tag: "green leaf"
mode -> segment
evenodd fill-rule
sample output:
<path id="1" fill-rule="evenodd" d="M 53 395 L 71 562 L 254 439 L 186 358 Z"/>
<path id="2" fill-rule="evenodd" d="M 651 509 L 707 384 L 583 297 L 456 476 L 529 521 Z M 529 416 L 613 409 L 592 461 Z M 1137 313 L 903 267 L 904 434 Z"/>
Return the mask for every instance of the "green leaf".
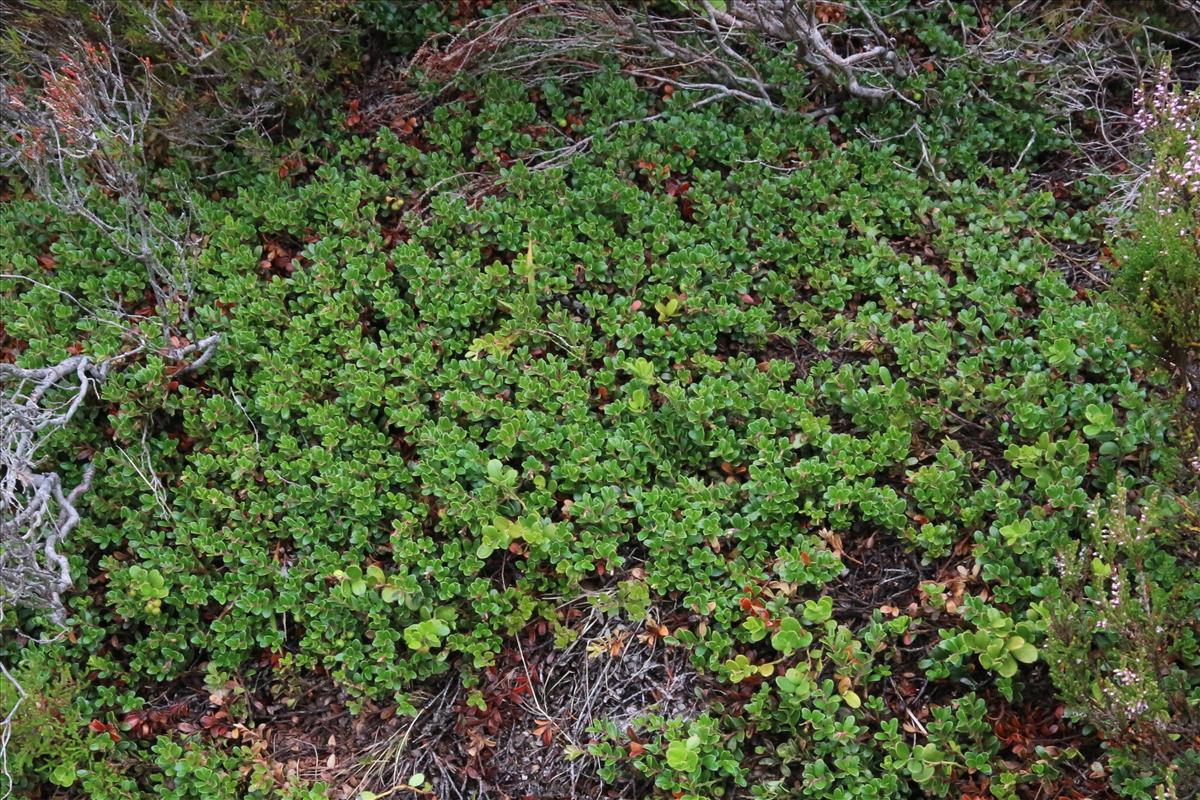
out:
<path id="1" fill-rule="evenodd" d="M 60 763 L 53 768 L 50 777 L 51 782 L 60 787 L 70 787 L 76 782 L 77 776 L 77 766 L 73 763 Z"/>
<path id="2" fill-rule="evenodd" d="M 660 322 L 665 322 L 677 314 L 680 308 L 680 302 L 677 297 L 672 297 L 655 304 L 655 308 L 658 314 Z"/>
<path id="3" fill-rule="evenodd" d="M 1014 522 L 999 529 L 1001 534 L 1009 545 L 1012 545 L 1027 537 L 1032 532 L 1032 522 L 1027 519 L 1022 519 Z"/>
<path id="4" fill-rule="evenodd" d="M 994 668 L 997 673 L 1002 677 L 1007 678 L 1013 677 L 1018 671 L 1018 664 L 1011 656 L 1005 655 L 996 661 Z"/>
<path id="5" fill-rule="evenodd" d="M 771 643 L 774 648 L 785 656 L 790 655 L 797 650 L 809 646 L 813 640 L 813 635 L 803 628 L 799 620 L 791 617 L 786 617 L 780 621 L 779 630 L 772 636 Z"/>
<path id="6" fill-rule="evenodd" d="M 776 682 L 782 692 L 792 695 L 798 700 L 806 699 L 812 692 L 815 687 L 814 681 L 801 669 L 796 666 L 787 670 L 784 675 L 777 676 Z"/>
<path id="7" fill-rule="evenodd" d="M 758 665 L 752 663 L 748 657 L 744 654 L 739 654 L 723 663 L 730 680 L 735 683 L 739 683 L 758 673 L 759 669 Z"/>
<path id="8" fill-rule="evenodd" d="M 827 595 L 821 598 L 817 601 L 807 600 L 803 610 L 803 617 L 806 622 L 814 624 L 820 624 L 830 619 L 832 615 L 832 606 L 833 600 L 831 596 Z"/>
<path id="9" fill-rule="evenodd" d="M 751 642 L 757 642 L 762 640 L 766 635 L 766 626 L 762 619 L 756 616 L 750 616 L 743 622 L 742 626 L 747 632 L 748 637 Z"/>
<path id="10" fill-rule="evenodd" d="M 693 735 L 686 740 L 675 740 L 668 745 L 666 756 L 668 766 L 675 771 L 691 774 L 697 771 L 699 764 L 699 739 Z"/>
<path id="11" fill-rule="evenodd" d="M 1020 645 L 1014 648 L 1010 648 L 1012 656 L 1018 661 L 1028 664 L 1034 663 L 1038 657 L 1038 651 L 1033 645 L 1023 641 Z"/>

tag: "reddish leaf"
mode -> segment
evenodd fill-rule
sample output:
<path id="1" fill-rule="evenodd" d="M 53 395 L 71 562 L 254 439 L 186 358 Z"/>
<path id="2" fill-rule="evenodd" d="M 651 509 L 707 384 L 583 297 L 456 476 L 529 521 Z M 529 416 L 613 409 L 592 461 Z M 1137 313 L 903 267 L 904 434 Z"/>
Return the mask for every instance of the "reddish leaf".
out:
<path id="1" fill-rule="evenodd" d="M 545 719 L 537 719 L 535 723 L 533 734 L 541 739 L 544 745 L 550 745 L 553 740 L 553 734 L 555 726 L 552 720 Z"/>

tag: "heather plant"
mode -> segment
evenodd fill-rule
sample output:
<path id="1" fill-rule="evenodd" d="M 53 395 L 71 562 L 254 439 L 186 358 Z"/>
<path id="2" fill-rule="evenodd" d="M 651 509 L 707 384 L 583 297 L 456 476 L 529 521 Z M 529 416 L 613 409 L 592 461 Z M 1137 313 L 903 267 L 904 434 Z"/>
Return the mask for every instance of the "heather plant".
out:
<path id="1" fill-rule="evenodd" d="M 45 652 L 31 648 L 14 674 L 0 681 L 0 701 L 9 718 L 1 789 L 7 794 L 31 792 L 39 785 L 52 785 L 55 791 L 82 791 L 88 796 L 122 800 L 139 797 L 136 781 L 126 774 L 128 745 L 123 743 L 116 727 L 109 722 L 91 724 L 70 665 Z"/>
<path id="2" fill-rule="evenodd" d="M 1200 188 L 1200 93 L 1185 90 L 1171 80 L 1170 71 L 1163 67 L 1153 87 L 1137 91 L 1135 123 L 1145 140 L 1149 158 L 1141 199 L 1130 222 L 1128 235 L 1118 240 L 1112 251 L 1117 268 L 1114 286 L 1123 295 L 1136 320 L 1149 337 L 1172 359 L 1185 365 L 1197 343 L 1200 320 L 1200 251 L 1198 192 Z"/>
<path id="3" fill-rule="evenodd" d="M 1110 744 L 1114 782 L 1131 797 L 1190 797 L 1200 788 L 1200 764 L 1190 743 L 1200 731 L 1200 658 L 1197 654 L 1196 599 L 1191 524 L 1174 501 L 1151 495 L 1133 508 L 1125 491 L 1118 491 L 1109 503 L 1096 503 L 1087 512 L 1092 525 L 1080 544 L 1064 547 L 1056 561 L 1060 574 L 1052 599 L 1047 604 L 1048 634 L 1045 653 L 1053 681 L 1068 707 L 1068 713 L 1088 721 Z"/>

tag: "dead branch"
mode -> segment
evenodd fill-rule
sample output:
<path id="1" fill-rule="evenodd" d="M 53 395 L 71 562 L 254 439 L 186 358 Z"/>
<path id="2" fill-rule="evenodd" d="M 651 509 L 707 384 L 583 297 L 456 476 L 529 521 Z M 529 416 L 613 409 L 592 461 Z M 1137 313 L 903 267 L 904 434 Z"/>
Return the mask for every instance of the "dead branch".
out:
<path id="1" fill-rule="evenodd" d="M 181 346 L 166 348 L 162 353 L 166 358 L 178 362 L 186 362 L 175 371 L 175 376 L 181 376 L 197 370 L 204 365 L 215 355 L 221 338 L 220 334 L 213 334 L 197 342 Z"/>
<path id="2" fill-rule="evenodd" d="M 115 249 L 144 266 L 162 328 L 160 337 L 146 337 L 136 319 L 120 310 L 101 321 L 122 329 L 122 351 L 104 358 L 77 354 L 48 367 L 26 368 L 0 363 L 0 612 L 16 603 L 45 611 L 52 622 L 61 624 L 65 615 L 60 595 L 72 584 L 67 560 L 58 548 L 80 521 L 75 503 L 90 485 L 94 470 L 88 464 L 76 486 L 66 487 L 58 472 L 41 469 L 39 452 L 56 431 L 69 425 L 90 393 L 119 362 L 150 351 L 177 363 L 176 377 L 202 368 L 215 354 L 221 335 L 195 336 L 192 330 L 190 265 L 194 252 L 187 213 L 175 212 L 151 196 L 146 184 L 152 170 L 146 156 L 146 139 L 152 116 L 154 78 L 148 64 L 119 51 L 110 18 L 96 16 L 103 41 L 71 37 L 59 53 L 32 48 L 32 61 L 12 71 L 0 85 L 0 164 L 22 169 L 35 193 L 57 210 L 83 219 L 105 235 Z M 101 318 L 67 293 L 55 289 L 92 316 Z M 7 276 L 42 285 L 31 278 Z"/>
<path id="3" fill-rule="evenodd" d="M 817 4 L 800 0 L 731 0 L 721 12 L 707 0 L 699 0 L 708 18 L 730 30 L 745 30 L 771 39 L 796 45 L 802 61 L 828 86 L 842 88 L 852 96 L 877 102 L 896 97 L 911 103 L 888 82 L 908 75 L 910 68 L 897 52 L 894 39 L 883 31 L 874 15 L 861 5 L 841 6 L 842 20 L 837 23 L 820 21 L 817 14 Z M 845 52 L 839 52 L 832 44 L 833 34 L 851 43 Z M 859 27 L 846 21 L 855 14 L 863 20 Z M 714 31 L 720 33 L 718 25 L 714 24 Z"/>
<path id="4" fill-rule="evenodd" d="M 39 468 L 42 449 L 57 431 L 69 426 L 90 394 L 95 394 L 113 367 L 151 349 L 149 341 L 130 328 L 126 337 L 136 345 L 112 357 L 95 359 L 86 355 L 71 356 L 54 365 L 38 368 L 24 368 L 0 362 L 0 619 L 6 608 L 17 605 L 46 611 L 52 624 L 62 624 L 66 616 L 60 596 L 71 586 L 69 564 L 58 548 L 81 520 L 75 503 L 90 488 L 94 467 L 88 463 L 75 487 L 66 488 L 59 473 Z M 174 375 L 184 375 L 201 367 L 213 357 L 222 337 L 215 333 L 194 343 L 158 349 L 159 356 L 181 363 Z"/>
<path id="5" fill-rule="evenodd" d="M 522 5 L 507 15 L 476 20 L 448 39 L 421 47 L 398 79 L 372 83 L 394 87 L 419 77 L 432 81 L 436 92 L 454 81 L 498 74 L 532 87 L 549 78 L 567 84 L 617 66 L 620 71 L 635 78 L 696 93 L 704 103 L 726 99 L 781 111 L 780 87 L 760 72 L 750 54 L 760 46 L 778 51 L 795 46 L 802 62 L 826 89 L 876 103 L 893 97 L 911 103 L 895 89 L 895 82 L 909 73 L 911 68 L 877 18 L 859 6 L 801 0 L 733 0 L 720 9 L 706 0 L 693 3 L 690 11 L 669 17 L 619 3 L 598 0 L 543 0 Z M 377 88 L 364 94 L 363 123 L 369 128 L 412 113 L 429 100 L 419 92 Z"/>
<path id="6" fill-rule="evenodd" d="M 12 734 L 13 726 L 17 713 L 28 695 L 20 683 L 10 672 L 2 662 L 0 662 L 0 674 L 13 688 L 16 694 L 16 699 L 0 723 L 0 775 L 4 780 L 4 793 L 0 795 L 0 800 L 5 800 L 12 795 L 13 780 L 8 765 L 8 744 Z"/>
<path id="7" fill-rule="evenodd" d="M 6 390 L 0 401 L 0 616 L 6 608 L 17 603 L 46 611 L 53 623 L 62 624 L 65 614 L 60 597 L 71 585 L 69 563 L 58 547 L 81 520 L 75 504 L 89 487 L 93 476 L 92 464 L 86 466 L 78 483 L 68 490 L 57 472 L 38 471 L 39 452 L 54 433 L 69 424 L 95 385 L 107 377 L 110 361 L 94 362 L 89 356 L 70 356 L 56 365 L 30 370 L 0 363 L 0 386 Z"/>

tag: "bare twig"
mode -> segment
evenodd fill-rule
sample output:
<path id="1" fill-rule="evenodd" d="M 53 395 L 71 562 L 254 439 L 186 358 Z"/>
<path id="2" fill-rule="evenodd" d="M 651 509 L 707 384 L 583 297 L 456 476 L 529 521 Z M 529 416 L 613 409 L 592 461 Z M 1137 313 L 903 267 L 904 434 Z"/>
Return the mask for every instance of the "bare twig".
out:
<path id="1" fill-rule="evenodd" d="M 533 87 L 550 78 L 564 84 L 613 68 L 638 79 L 697 94 L 701 104 L 726 99 L 781 111 L 780 87 L 763 75 L 749 54 L 756 48 L 796 47 L 801 61 L 825 88 L 873 102 L 895 98 L 911 104 L 894 86 L 911 68 L 874 15 L 860 6 L 838 6 L 840 17 L 820 17 L 817 9 L 833 5 L 804 0 L 734 0 L 719 8 L 707 0 L 698 0 L 689 11 L 668 17 L 620 3 L 579 0 L 541 0 L 518 6 L 511 14 L 477 20 L 447 39 L 423 47 L 399 76 L 399 83 L 411 85 L 414 75 L 431 79 L 439 90 L 453 81 L 496 74 Z M 375 88 L 364 94 L 363 123 L 369 127 L 407 116 L 429 100 L 418 92 Z M 395 86 L 398 81 L 371 81 L 378 86 Z"/>

